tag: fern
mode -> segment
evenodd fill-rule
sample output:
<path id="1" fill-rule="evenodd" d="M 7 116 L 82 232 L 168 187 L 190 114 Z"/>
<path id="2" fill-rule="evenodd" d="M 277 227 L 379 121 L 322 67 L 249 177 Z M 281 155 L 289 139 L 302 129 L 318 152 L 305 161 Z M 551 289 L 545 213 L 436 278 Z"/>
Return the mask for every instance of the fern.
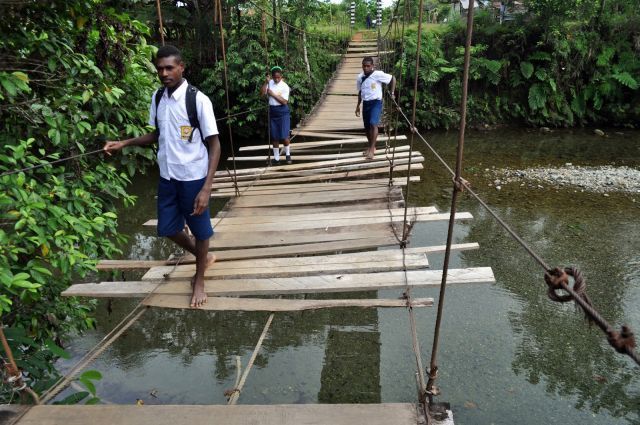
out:
<path id="1" fill-rule="evenodd" d="M 545 92 L 544 87 L 540 84 L 536 83 L 531 86 L 529 90 L 528 100 L 530 108 L 533 110 L 543 109 L 545 106 L 547 100 L 547 96 Z"/>
<path id="2" fill-rule="evenodd" d="M 529 62 L 524 61 L 520 63 L 520 69 L 523 76 L 527 79 L 529 79 L 532 75 L 534 71 L 534 65 Z"/>
<path id="3" fill-rule="evenodd" d="M 638 81 L 633 78 L 629 73 L 625 71 L 626 72 L 617 73 L 612 75 L 613 78 L 621 84 L 633 90 L 639 89 L 639 85 Z"/>

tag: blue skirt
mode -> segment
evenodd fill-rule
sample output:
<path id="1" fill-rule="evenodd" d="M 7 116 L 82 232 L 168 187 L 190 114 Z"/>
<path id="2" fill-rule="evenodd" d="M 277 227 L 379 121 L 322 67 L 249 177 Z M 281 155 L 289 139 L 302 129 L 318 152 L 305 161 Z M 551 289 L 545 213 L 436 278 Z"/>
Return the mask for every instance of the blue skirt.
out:
<path id="1" fill-rule="evenodd" d="M 278 141 L 288 139 L 290 131 L 290 111 L 288 105 L 280 105 L 276 106 L 270 105 L 269 112 L 270 110 L 270 126 L 271 138 Z"/>

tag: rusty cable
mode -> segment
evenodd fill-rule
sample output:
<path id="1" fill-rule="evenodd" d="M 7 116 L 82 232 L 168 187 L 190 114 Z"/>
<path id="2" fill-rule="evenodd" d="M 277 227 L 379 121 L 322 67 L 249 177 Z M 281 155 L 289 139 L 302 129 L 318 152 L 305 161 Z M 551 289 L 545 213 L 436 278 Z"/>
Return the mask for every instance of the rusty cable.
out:
<path id="1" fill-rule="evenodd" d="M 426 389 L 428 393 L 431 403 L 434 394 L 437 393 L 437 389 L 434 390 L 434 384 L 437 377 L 437 357 L 439 345 L 440 328 L 441 328 L 446 288 L 447 277 L 449 266 L 458 195 L 461 191 L 461 178 L 466 121 L 468 86 L 470 62 L 471 41 L 473 28 L 474 0 L 470 0 L 467 17 L 467 27 L 465 43 L 464 65 L 462 87 L 460 126 L 456 160 L 456 167 L 450 214 L 448 228 L 446 245 L 439 296 L 438 305 L 429 370 L 429 378 Z"/>

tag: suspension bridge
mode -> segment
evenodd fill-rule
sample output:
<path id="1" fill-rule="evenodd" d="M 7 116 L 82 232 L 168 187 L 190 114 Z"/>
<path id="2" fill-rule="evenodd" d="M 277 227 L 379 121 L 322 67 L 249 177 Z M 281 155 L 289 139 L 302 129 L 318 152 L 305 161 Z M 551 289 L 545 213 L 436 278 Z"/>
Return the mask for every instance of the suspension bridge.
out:
<path id="1" fill-rule="evenodd" d="M 551 300 L 559 302 L 574 301 L 603 332 L 614 349 L 639 363 L 632 331 L 624 325 L 618 333 L 597 313 L 584 292 L 585 283 L 579 270 L 551 268 L 475 193 L 461 175 L 473 10 L 470 6 L 467 22 L 459 146 L 455 170 L 449 167 L 415 128 L 415 80 L 413 117 L 410 121 L 393 98 L 389 99 L 412 130 L 410 143 L 404 135 L 380 137 L 374 158 L 367 162 L 360 151 L 366 142 L 359 119 L 355 117 L 355 79 L 363 56 L 374 56 L 377 62 L 385 52 L 385 43 L 355 34 L 340 64 L 315 107 L 294 132 L 294 137 L 306 138 L 291 145 L 295 164 L 236 169 L 235 163 L 245 161 L 264 163 L 269 157 L 269 144 L 245 147 L 231 157 L 235 171 L 217 171 L 211 197 L 229 199 L 225 207 L 211 219 L 216 231 L 211 243 L 218 260 L 205 274 L 205 289 L 210 300 L 200 309 L 219 311 L 258 311 L 271 312 L 242 374 L 228 393 L 228 405 L 187 405 L 141 406 L 131 405 L 69 406 L 49 405 L 66 386 L 149 309 L 188 309 L 191 295 L 190 278 L 195 272 L 194 258 L 188 255 L 156 261 L 122 260 L 102 260 L 97 267 L 102 270 L 146 270 L 140 281 L 73 284 L 62 295 L 69 296 L 139 299 L 137 306 L 63 377 L 44 393 L 35 406 L 17 408 L 10 420 L 20 424 L 83 424 L 90 420 L 96 424 L 153 424 L 198 423 L 286 425 L 301 424 L 364 425 L 452 423 L 450 412 L 439 411 L 432 398 L 438 394 L 436 386 L 438 341 L 446 286 L 494 282 L 492 270 L 488 267 L 449 269 L 450 251 L 477 249 L 477 243 L 452 244 L 453 222 L 474 219 L 469 213 L 456 211 L 457 195 L 463 190 L 476 199 L 543 269 Z M 347 404 L 238 405 L 255 360 L 270 329 L 278 324 L 277 313 L 332 308 L 402 308 L 408 313 L 418 393 L 416 399 L 407 403 Z M 443 213 L 430 206 L 409 206 L 406 199 L 412 185 L 419 184 L 424 157 L 412 147 L 417 135 L 455 178 L 450 212 Z M 440 286 L 430 367 L 423 367 L 415 309 L 434 306 L 434 299 L 413 297 L 412 289 Z M 437 246 L 412 246 L 411 231 L 416 222 L 449 222 L 446 244 Z M 364 292 L 377 294 L 379 290 L 397 291 L 393 298 L 338 297 L 327 300 L 327 294 Z M 430 270 L 428 254 L 445 252 L 443 270 Z M 419 67 L 422 14 L 419 18 L 416 75 Z M 152 217 L 144 225 L 157 225 Z M 284 231 L 281 217 L 287 217 Z M 575 281 L 570 287 L 568 275 Z"/>
<path id="2" fill-rule="evenodd" d="M 211 218 L 215 231 L 211 244 L 218 261 L 206 271 L 205 289 L 209 298 L 201 309 L 221 311 L 262 311 L 271 312 L 243 375 L 228 396 L 228 405 L 114 406 L 63 406 L 47 405 L 72 379 L 150 308 L 187 309 L 190 301 L 190 278 L 195 272 L 194 258 L 188 255 L 163 261 L 102 260 L 97 267 L 102 270 L 146 269 L 140 281 L 87 283 L 70 286 L 63 296 L 137 298 L 142 301 L 105 339 L 101 347 L 91 350 L 59 384 L 43 395 L 42 404 L 29 408 L 18 424 L 86 423 L 89 417 L 94 424 L 157 424 L 194 423 L 255 424 L 416 425 L 427 420 L 418 400 L 408 403 L 358 404 L 238 405 L 254 359 L 271 327 L 278 326 L 278 312 L 336 308 L 402 308 L 409 314 L 419 382 L 425 386 L 414 309 L 434 306 L 433 298 L 415 298 L 411 289 L 441 285 L 442 271 L 429 269 L 428 254 L 445 252 L 445 246 L 410 246 L 410 233 L 415 222 L 446 222 L 450 215 L 429 206 L 409 207 L 404 199 L 403 187 L 419 183 L 424 157 L 408 145 L 405 137 L 380 137 L 374 159 L 366 162 L 361 150 L 366 144 L 361 119 L 355 117 L 355 80 L 363 55 L 377 56 L 377 43 L 356 34 L 320 101 L 294 133 L 305 140 L 292 143 L 293 165 L 237 169 L 233 175 L 225 171 L 217 171 L 211 197 L 230 198 L 224 209 Z M 494 275 L 489 267 L 448 270 L 448 284 L 468 284 L 494 282 Z M 364 299 L 360 296 L 327 300 L 326 293 L 396 290 L 396 297 Z M 232 160 L 266 162 L 269 145 L 243 147 Z M 477 243 L 451 245 L 454 250 L 477 249 Z M 455 220 L 472 220 L 470 213 L 456 212 Z M 155 226 L 157 220 L 150 218 L 144 225 Z M 319 299 L 314 299 L 314 294 L 325 294 Z M 286 230 L 282 224 L 283 215 L 286 219 Z"/>

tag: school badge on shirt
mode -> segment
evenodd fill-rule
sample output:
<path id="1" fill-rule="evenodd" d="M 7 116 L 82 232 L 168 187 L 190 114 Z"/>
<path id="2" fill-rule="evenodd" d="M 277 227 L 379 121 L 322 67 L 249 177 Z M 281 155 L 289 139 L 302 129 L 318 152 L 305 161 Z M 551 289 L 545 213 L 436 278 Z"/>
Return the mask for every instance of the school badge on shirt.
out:
<path id="1" fill-rule="evenodd" d="M 181 140 L 185 141 L 189 141 L 193 128 L 190 126 L 180 126 L 181 138 Z"/>
<path id="2" fill-rule="evenodd" d="M 374 82 L 372 82 L 370 86 L 371 89 L 374 90 L 376 89 L 376 83 Z"/>

